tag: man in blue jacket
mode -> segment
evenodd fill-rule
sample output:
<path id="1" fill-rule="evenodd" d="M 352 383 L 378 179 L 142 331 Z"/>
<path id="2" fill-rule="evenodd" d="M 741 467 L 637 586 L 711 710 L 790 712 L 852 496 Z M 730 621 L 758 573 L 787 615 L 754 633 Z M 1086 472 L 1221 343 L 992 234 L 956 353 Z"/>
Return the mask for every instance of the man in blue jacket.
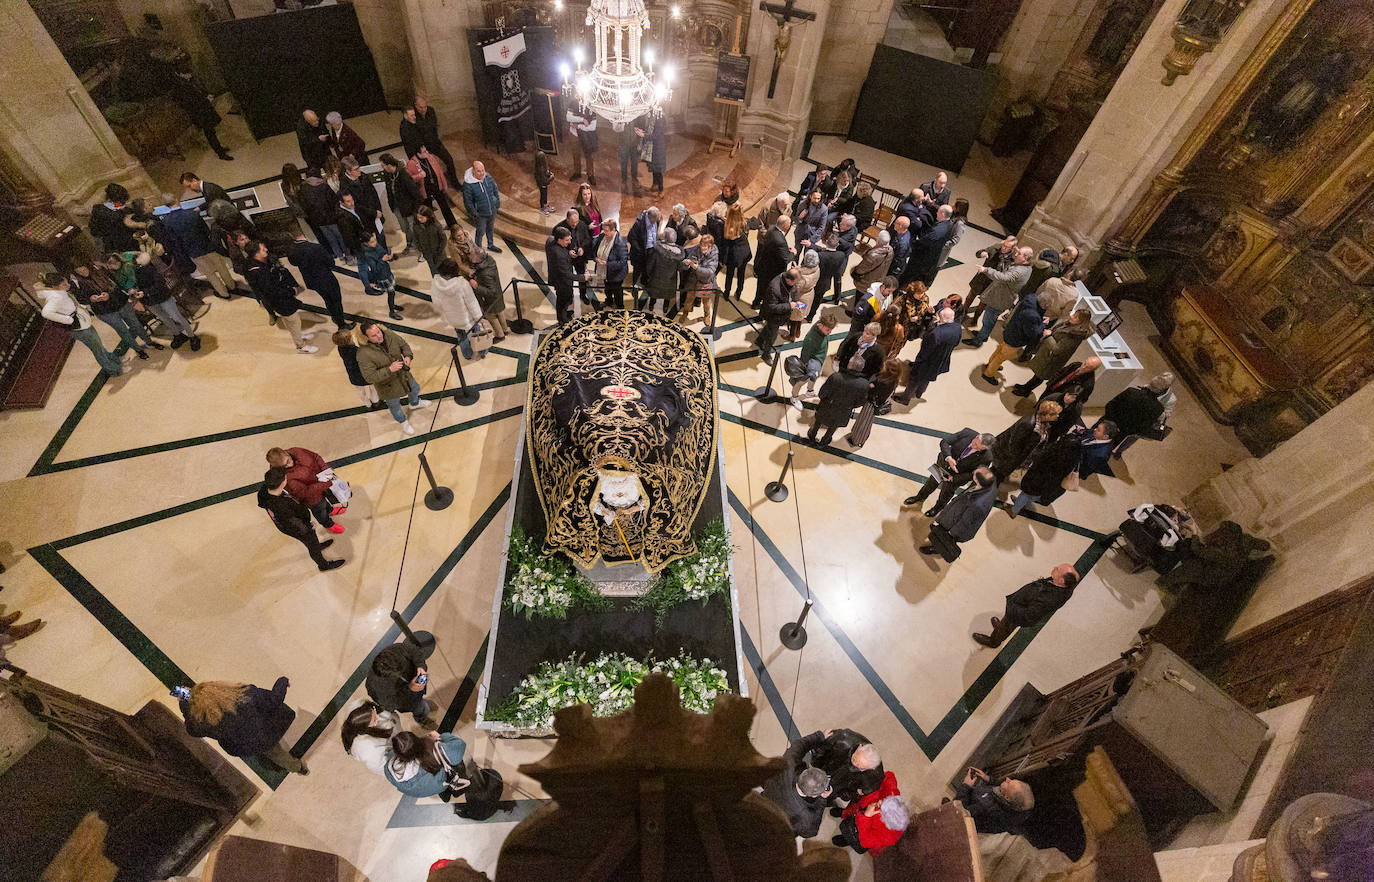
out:
<path id="1" fill-rule="evenodd" d="M 494 221 L 500 206 L 500 195 L 494 178 L 486 173 L 484 165 L 481 161 L 474 161 L 471 167 L 465 172 L 463 186 L 463 197 L 465 209 L 475 228 L 474 244 L 480 247 L 484 233 L 487 241 L 486 250 L 500 254 L 502 250 L 494 244 Z"/>
<path id="2" fill-rule="evenodd" d="M 172 250 L 188 258 L 205 277 L 218 297 L 226 300 L 238 285 L 233 275 L 233 267 L 228 257 L 216 250 L 212 242 L 209 227 L 198 211 L 181 207 L 180 201 L 174 196 L 166 194 L 164 201 L 169 210 L 162 218 L 164 228 L 171 243 Z"/>
<path id="3" fill-rule="evenodd" d="M 981 378 L 991 386 L 1000 386 L 999 370 L 1003 363 L 1017 356 L 1022 347 L 1038 344 L 1043 336 L 1047 337 L 1051 332 L 1044 324 L 1043 311 L 1040 307 L 1037 292 L 1029 292 L 1018 301 L 1002 332 L 1002 339 L 982 371 Z"/>

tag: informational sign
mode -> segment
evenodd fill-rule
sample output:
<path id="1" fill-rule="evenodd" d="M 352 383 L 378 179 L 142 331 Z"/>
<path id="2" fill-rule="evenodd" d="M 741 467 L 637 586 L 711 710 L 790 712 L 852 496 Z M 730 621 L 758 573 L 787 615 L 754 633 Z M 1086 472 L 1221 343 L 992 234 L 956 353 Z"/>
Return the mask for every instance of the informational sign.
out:
<path id="1" fill-rule="evenodd" d="M 718 56 L 718 65 L 715 89 L 715 98 L 719 101 L 737 104 L 744 104 L 750 66 L 750 55 L 733 55 L 721 52 Z"/>

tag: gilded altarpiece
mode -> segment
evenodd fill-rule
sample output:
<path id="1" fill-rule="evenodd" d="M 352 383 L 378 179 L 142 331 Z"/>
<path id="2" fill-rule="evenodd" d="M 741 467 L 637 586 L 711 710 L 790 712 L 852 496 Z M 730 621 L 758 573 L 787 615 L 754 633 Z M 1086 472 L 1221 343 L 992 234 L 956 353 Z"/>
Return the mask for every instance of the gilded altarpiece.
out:
<path id="1" fill-rule="evenodd" d="M 1374 71 L 1374 6 L 1360 0 L 1328 0 L 1311 4 L 1305 13 L 1274 25 L 1288 32 L 1264 43 L 1265 55 L 1251 61 L 1201 124 L 1191 156 L 1165 170 L 1124 228 L 1139 231 L 1130 252 L 1149 274 L 1151 312 L 1165 333 L 1165 348 L 1217 420 L 1232 424 L 1253 453 L 1263 454 L 1356 391 L 1374 374 Z"/>

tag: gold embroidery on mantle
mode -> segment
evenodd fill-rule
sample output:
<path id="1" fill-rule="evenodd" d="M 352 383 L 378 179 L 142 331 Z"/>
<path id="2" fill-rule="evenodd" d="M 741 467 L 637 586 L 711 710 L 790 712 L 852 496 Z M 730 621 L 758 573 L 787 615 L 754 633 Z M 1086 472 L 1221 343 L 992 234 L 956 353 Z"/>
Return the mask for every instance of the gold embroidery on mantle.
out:
<path id="1" fill-rule="evenodd" d="M 657 317 L 637 312 L 607 310 L 551 330 L 543 338 L 531 366 L 527 400 L 528 440 L 531 468 L 546 521 L 545 550 L 562 551 L 582 566 L 639 562 L 651 573 L 696 550 L 690 528 L 708 491 L 717 448 L 717 390 L 712 354 L 700 335 Z"/>

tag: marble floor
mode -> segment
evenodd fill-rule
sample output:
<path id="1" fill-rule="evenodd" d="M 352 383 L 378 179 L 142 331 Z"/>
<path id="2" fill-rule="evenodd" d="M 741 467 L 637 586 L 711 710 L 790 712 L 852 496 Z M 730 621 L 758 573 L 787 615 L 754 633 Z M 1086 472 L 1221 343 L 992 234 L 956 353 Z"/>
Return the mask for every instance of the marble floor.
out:
<path id="1" fill-rule="evenodd" d="M 407 258 L 398 266 L 406 317 L 393 326 L 415 347 L 417 378 L 437 404 L 414 437 L 404 436 L 386 413 L 363 411 L 331 346 L 302 356 L 250 299 L 210 300 L 199 326 L 206 343 L 199 353 L 163 351 L 105 382 L 85 349 L 74 350 L 44 410 L 0 413 L 0 554 L 6 607 L 47 619 L 48 627 L 10 649 L 10 658 L 35 676 L 130 713 L 149 700 L 172 703 L 165 685 L 184 677 L 267 683 L 286 673 L 297 718 L 287 740 L 306 750 L 311 776 L 262 780 L 263 794 L 239 828 L 247 835 L 335 852 L 373 882 L 414 882 L 435 858 L 460 856 L 489 871 L 513 822 L 544 796 L 516 767 L 544 755 L 547 742 L 488 739 L 474 730 L 474 711 L 502 545 L 513 445 L 520 425 L 529 337 L 512 336 L 465 372 L 482 397 L 468 408 L 451 401 L 450 331 L 423 296 L 430 282 L 422 264 Z M 966 426 L 997 432 L 1017 418 L 1020 400 L 971 379 L 988 350 L 962 348 L 923 402 L 879 420 L 863 450 L 799 446 L 812 415 L 758 402 L 747 393 L 767 377 L 735 321 L 716 344 L 739 603 L 759 750 L 779 755 L 790 733 L 848 725 L 874 740 L 914 806 L 936 805 L 967 753 L 1025 682 L 1049 690 L 1112 660 L 1161 609 L 1148 575 L 1131 575 L 1100 542 L 1130 506 L 1175 500 L 1245 452 L 1183 389 L 1168 440 L 1135 445 L 1112 479 L 1094 478 L 1031 518 L 995 513 L 953 566 L 916 553 L 929 522 L 900 506 L 935 456 L 939 436 Z M 474 756 L 505 774 L 520 813 L 477 824 L 460 820 L 439 802 L 408 800 L 345 755 L 338 740 L 339 708 L 360 696 L 365 660 L 396 636 L 388 615 L 394 604 L 439 640 L 430 693 Z M 273 530 L 252 501 L 267 447 L 311 447 L 337 466 L 357 493 L 332 551 L 349 565 L 322 575 L 297 545 Z M 1036 633 L 1027 631 L 993 652 L 967 636 L 1001 610 L 1002 596 L 1068 560 L 1085 574 L 1073 600 Z M 810 153 L 826 163 L 851 155 L 901 190 L 931 176 L 923 166 L 833 139 L 818 138 Z M 295 147 L 286 135 L 255 146 L 229 140 L 238 159 L 212 168 L 226 187 L 272 174 Z M 978 224 L 1013 183 L 979 151 L 952 184 L 957 195 L 970 195 Z M 971 227 L 933 287 L 937 296 L 966 287 L 975 252 L 998 236 Z M 441 513 L 412 509 L 420 450 L 426 448 L 438 479 L 457 491 L 455 505 Z M 1124 331 L 1149 374 L 1166 366 L 1143 308 L 1126 305 Z M 779 627 L 795 617 L 808 590 L 816 602 L 804 650 L 789 652 L 778 643 Z M 507 250 L 497 257 L 505 280 L 543 272 L 543 257 Z M 762 496 L 790 450 L 796 454 L 789 501 L 776 505 Z M 379 304 L 340 268 L 347 311 L 380 316 Z M 533 286 L 524 286 L 524 306 L 540 326 L 553 322 L 552 307 Z M 360 123 L 368 140 L 386 144 L 395 118 L 383 114 Z M 871 879 L 869 858 L 854 856 L 854 879 Z M 1009 382 L 1027 375 L 1023 366 L 1006 366 Z M 205 177 L 213 166 L 190 157 Z"/>

